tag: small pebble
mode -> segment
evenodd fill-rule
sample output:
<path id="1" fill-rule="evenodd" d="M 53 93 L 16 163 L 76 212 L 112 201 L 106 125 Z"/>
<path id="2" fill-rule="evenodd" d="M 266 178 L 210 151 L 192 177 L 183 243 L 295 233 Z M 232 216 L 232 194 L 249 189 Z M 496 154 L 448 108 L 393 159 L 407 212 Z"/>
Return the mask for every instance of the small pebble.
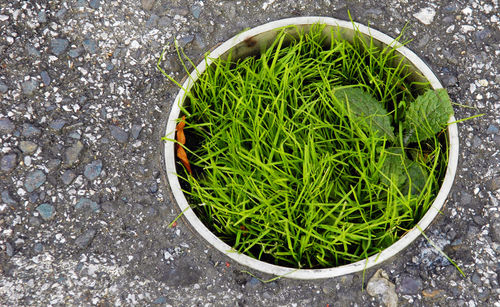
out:
<path id="1" fill-rule="evenodd" d="M 41 134 L 41 130 L 35 127 L 31 124 L 25 123 L 24 125 L 23 123 L 22 135 L 25 137 L 33 137 L 38 136 Z"/>
<path id="2" fill-rule="evenodd" d="M 76 131 L 72 131 L 68 136 L 71 138 L 76 139 L 80 139 L 81 137 L 81 136 L 80 132 Z"/>
<path id="3" fill-rule="evenodd" d="M 17 203 L 11 196 L 8 190 L 3 190 L 1 194 L 2 202 L 3 202 L 9 205 L 17 205 Z"/>
<path id="4" fill-rule="evenodd" d="M 150 186 L 149 188 L 150 192 L 154 194 L 155 193 L 158 191 L 158 185 L 155 180 Z"/>
<path id="5" fill-rule="evenodd" d="M 98 9 L 100 6 L 100 0 L 90 0 L 89 4 L 91 8 L 96 9 Z"/>
<path id="6" fill-rule="evenodd" d="M 118 126 L 110 125 L 109 127 L 111 134 L 115 140 L 121 143 L 126 143 L 128 139 L 128 134 L 126 131 L 119 127 Z"/>
<path id="7" fill-rule="evenodd" d="M 95 236 L 97 232 L 95 229 L 89 229 L 75 240 L 75 244 L 79 246 L 81 248 L 86 248 L 91 242 Z"/>
<path id="8" fill-rule="evenodd" d="M 96 179 L 100 174 L 102 170 L 102 161 L 100 160 L 96 160 L 86 165 L 84 171 L 84 175 L 87 179 L 92 180 Z"/>
<path id="9" fill-rule="evenodd" d="M 37 18 L 39 23 L 45 23 L 47 20 L 46 12 L 43 10 L 39 12 Z"/>
<path id="10" fill-rule="evenodd" d="M 59 167 L 61 163 L 61 160 L 59 159 L 52 159 L 48 161 L 47 166 L 49 170 L 53 170 Z"/>
<path id="11" fill-rule="evenodd" d="M 43 251 L 43 245 L 40 243 L 35 243 L 34 250 L 37 253 L 39 253 Z"/>
<path id="12" fill-rule="evenodd" d="M 383 14 L 383 11 L 381 9 L 377 8 L 372 8 L 374 9 L 369 9 L 364 12 L 363 14 L 368 17 L 375 18 L 376 18 Z"/>
<path id="13" fill-rule="evenodd" d="M 6 154 L 8 155 L 4 155 L 0 161 L 0 170 L 7 173 L 12 171 L 17 165 L 17 155 L 15 154 Z"/>
<path id="14" fill-rule="evenodd" d="M 148 11 L 151 10 L 154 4 L 155 0 L 141 0 L 141 2 L 143 9 Z"/>
<path id="15" fill-rule="evenodd" d="M 84 49 L 89 53 L 93 54 L 97 52 L 97 44 L 95 40 L 91 39 L 85 39 L 83 42 Z"/>
<path id="16" fill-rule="evenodd" d="M 247 287 L 250 288 L 254 288 L 258 286 L 261 282 L 256 278 L 255 277 L 251 277 L 249 281 L 246 284 Z"/>
<path id="17" fill-rule="evenodd" d="M 37 226 L 41 224 L 41 222 L 40 218 L 32 216 L 32 217 L 29 218 L 29 224 L 31 224 L 33 226 Z"/>
<path id="18" fill-rule="evenodd" d="M 12 257 L 14 254 L 14 250 L 12 246 L 9 242 L 6 242 L 5 247 L 6 245 L 6 254 L 10 257 Z"/>
<path id="19" fill-rule="evenodd" d="M 43 220 L 48 220 L 52 219 L 55 214 L 55 210 L 54 206 L 51 205 L 46 203 L 42 203 L 44 204 L 39 205 L 36 209 L 39 213 Z"/>
<path id="20" fill-rule="evenodd" d="M 390 307 L 397 307 L 398 298 L 395 292 L 395 288 L 394 284 L 390 282 L 386 273 L 380 268 L 372 277 L 368 282 L 366 289 L 367 293 L 371 296 L 375 297 L 380 296 L 385 306 Z"/>
<path id="21" fill-rule="evenodd" d="M 66 123 L 66 121 L 62 119 L 55 119 L 57 120 L 53 120 L 49 125 L 51 128 L 58 131 L 62 129 Z"/>
<path id="22" fill-rule="evenodd" d="M 481 278 L 479 274 L 476 272 L 474 272 L 471 278 L 471 281 L 475 284 L 479 286 L 482 284 Z"/>
<path id="23" fill-rule="evenodd" d="M 171 18 L 167 16 L 162 16 L 158 21 L 158 25 L 160 28 L 164 28 L 170 26 L 172 24 L 172 20 Z"/>
<path id="24" fill-rule="evenodd" d="M 66 39 L 55 38 L 57 39 L 53 39 L 50 43 L 50 47 L 51 51 L 54 55 L 58 56 L 64 53 L 66 50 L 69 44 L 69 41 Z"/>
<path id="25" fill-rule="evenodd" d="M 188 36 L 181 37 L 178 41 L 178 43 L 181 48 L 185 47 L 185 46 L 193 41 L 195 37 L 194 35 L 186 35 Z"/>
<path id="26" fill-rule="evenodd" d="M 417 47 L 420 48 L 421 48 L 425 47 L 428 43 L 430 39 L 431 38 L 429 34 L 425 33 L 425 34 L 421 36 L 421 37 L 418 41 Z"/>
<path id="27" fill-rule="evenodd" d="M 166 297 L 162 296 L 160 297 L 159 297 L 153 301 L 153 304 L 165 304 L 167 300 Z"/>
<path id="28" fill-rule="evenodd" d="M 427 25 L 431 24 L 433 21 L 435 14 L 436 16 L 436 12 L 433 8 L 429 7 L 424 8 L 420 9 L 420 11 L 412 15 L 414 17 L 424 24 Z"/>
<path id="29" fill-rule="evenodd" d="M 420 278 L 409 275 L 402 275 L 398 286 L 398 292 L 404 295 L 415 295 L 421 292 L 423 284 L 422 285 L 422 281 Z"/>
<path id="30" fill-rule="evenodd" d="M 134 140 L 138 139 L 140 133 L 142 129 L 142 125 L 137 124 L 133 124 L 131 128 L 131 135 Z"/>
<path id="31" fill-rule="evenodd" d="M 88 0 L 77 0 L 76 6 L 79 7 L 83 7 L 87 6 Z"/>
<path id="32" fill-rule="evenodd" d="M 76 57 L 80 56 L 81 52 L 82 54 L 83 49 L 81 48 L 77 48 L 75 49 L 71 49 L 68 53 L 68 55 L 72 58 L 76 58 Z"/>
<path id="33" fill-rule="evenodd" d="M 156 25 L 159 19 L 159 16 L 155 14 L 152 14 L 149 18 L 146 23 L 146 27 L 149 28 L 154 28 Z"/>
<path id="34" fill-rule="evenodd" d="M 51 82 L 51 79 L 48 73 L 46 72 L 48 71 L 42 71 L 40 74 L 40 75 L 45 86 L 49 86 Z"/>
<path id="35" fill-rule="evenodd" d="M 201 8 L 199 5 L 195 5 L 191 7 L 191 12 L 194 18 L 197 19 L 199 18 L 202 10 L 202 6 Z"/>
<path id="36" fill-rule="evenodd" d="M 24 186 L 29 193 L 33 192 L 35 190 L 45 183 L 46 179 L 46 176 L 44 172 L 40 170 L 35 170 L 35 171 L 28 173 L 28 174 L 25 179 Z"/>
<path id="37" fill-rule="evenodd" d="M 76 174 L 71 170 L 65 170 L 61 177 L 62 182 L 66 185 L 68 185 L 73 181 L 76 176 Z"/>
<path id="38" fill-rule="evenodd" d="M 26 95 L 32 95 L 34 91 L 38 88 L 39 84 L 35 79 L 30 79 L 30 80 L 23 82 L 21 85 L 23 92 Z"/>
<path id="39" fill-rule="evenodd" d="M 492 240 L 497 243 L 500 243 L 500 218 L 498 217 L 492 217 L 490 220 L 490 229 L 489 234 Z"/>
<path id="40" fill-rule="evenodd" d="M 8 134 L 12 132 L 15 128 L 15 126 L 10 119 L 6 118 L 0 118 L 0 132 L 2 132 L 2 134 Z"/>
<path id="41" fill-rule="evenodd" d="M 486 133 L 491 134 L 497 134 L 499 132 L 499 128 L 497 126 L 493 125 L 489 125 L 486 131 Z"/>
<path id="42" fill-rule="evenodd" d="M 498 148 L 499 146 L 500 148 L 500 135 L 495 135 L 493 139 L 493 140 Z"/>
<path id="43" fill-rule="evenodd" d="M 39 146 L 35 143 L 31 141 L 21 141 L 19 145 L 20 150 L 25 154 L 30 154 L 35 152 L 38 147 Z"/>
<path id="44" fill-rule="evenodd" d="M 454 12 L 458 10 L 458 5 L 454 3 L 448 5 L 443 7 L 444 11 L 449 12 Z"/>
<path id="45" fill-rule="evenodd" d="M 136 40 L 134 40 L 130 43 L 129 47 L 132 49 L 139 49 L 141 47 L 140 43 Z"/>
<path id="46" fill-rule="evenodd" d="M 0 92 L 5 93 L 8 91 L 8 87 L 4 82 L 0 80 Z"/>
<path id="47" fill-rule="evenodd" d="M 100 208 L 98 204 L 95 202 L 87 198 L 82 198 L 76 203 L 75 208 L 78 209 L 89 209 L 95 212 L 99 211 Z"/>
<path id="48" fill-rule="evenodd" d="M 78 141 L 75 143 L 65 151 L 65 156 L 64 161 L 66 165 L 71 166 L 77 162 L 84 147 L 82 143 Z"/>
<path id="49" fill-rule="evenodd" d="M 59 9 L 55 15 L 55 17 L 59 19 L 63 19 L 65 16 L 67 12 L 67 9 L 63 7 L 64 8 Z"/>
<path id="50" fill-rule="evenodd" d="M 492 33 L 490 29 L 487 28 L 476 32 L 475 32 L 474 36 L 476 40 L 481 41 L 485 41 L 489 38 L 491 37 Z"/>
<path id="51" fill-rule="evenodd" d="M 458 81 L 456 77 L 452 75 L 446 75 L 442 77 L 443 82 L 446 87 L 450 87 L 456 85 Z"/>
<path id="52" fill-rule="evenodd" d="M 198 48 L 203 50 L 204 48 L 205 50 L 206 42 L 202 35 L 198 34 L 196 35 L 195 36 L 195 43 Z"/>
<path id="53" fill-rule="evenodd" d="M 26 49 L 29 55 L 35 57 L 40 57 L 41 55 L 40 51 L 35 48 L 31 45 L 27 45 Z"/>

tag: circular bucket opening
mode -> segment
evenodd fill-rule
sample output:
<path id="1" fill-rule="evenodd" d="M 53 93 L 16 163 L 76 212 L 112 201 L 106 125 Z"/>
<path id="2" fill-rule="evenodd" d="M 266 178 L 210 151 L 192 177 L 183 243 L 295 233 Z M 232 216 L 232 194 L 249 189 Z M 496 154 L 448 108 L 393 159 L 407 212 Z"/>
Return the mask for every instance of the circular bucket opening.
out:
<path id="1" fill-rule="evenodd" d="M 434 201 L 422 219 L 409 231 L 397 241 L 379 253 L 363 260 L 348 264 L 330 268 L 316 269 L 298 269 L 276 265 L 261 261 L 235 251 L 207 228 L 190 207 L 181 187 L 176 170 L 174 142 L 166 142 L 164 149 L 167 178 L 174 197 L 183 215 L 197 232 L 214 247 L 235 261 L 251 268 L 265 273 L 297 279 L 317 279 L 334 277 L 361 271 L 381 263 L 397 254 L 413 242 L 420 234 L 419 228 L 423 230 L 427 228 L 440 211 L 452 186 L 458 161 L 458 153 L 459 149 L 458 132 L 454 117 L 451 117 L 447 128 L 449 145 L 448 163 L 445 176 L 440 189 Z M 212 59 L 225 58 L 231 49 L 233 58 L 240 58 L 253 55 L 273 42 L 281 28 L 294 25 L 299 29 L 308 29 L 315 24 L 322 24 L 327 25 L 326 29 L 333 27 L 342 29 L 344 39 L 351 40 L 356 30 L 368 37 L 372 37 L 375 43 L 381 46 L 394 44 L 394 39 L 378 31 L 360 24 L 326 17 L 299 17 L 275 21 L 251 29 L 235 36 L 219 46 L 208 55 L 207 59 L 202 61 L 185 81 L 174 101 L 168 118 L 165 135 L 171 138 L 175 137 L 176 121 L 180 116 L 181 106 L 186 96 L 186 91 L 190 90 L 198 78 L 213 61 Z M 423 79 L 428 81 L 433 89 L 442 88 L 440 82 L 427 65 L 409 49 L 403 46 L 398 46 L 397 51 L 407 62 L 414 71 Z"/>

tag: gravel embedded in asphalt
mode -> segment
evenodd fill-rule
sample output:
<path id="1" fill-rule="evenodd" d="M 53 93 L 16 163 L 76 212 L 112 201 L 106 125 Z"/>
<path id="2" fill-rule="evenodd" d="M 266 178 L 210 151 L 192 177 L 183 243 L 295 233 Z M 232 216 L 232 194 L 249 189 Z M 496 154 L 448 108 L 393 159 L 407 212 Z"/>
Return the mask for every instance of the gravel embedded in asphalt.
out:
<path id="1" fill-rule="evenodd" d="M 448 306 L 451 302 L 459 306 L 500 306 L 500 210 L 500 19 L 498 1 L 460 0 L 443 3 L 422 1 L 257 0 L 253 1 L 175 0 L 80 0 L 56 1 L 2 1 L 0 14 L 0 306 L 66 305 L 257 306 L 379 306 L 397 299 L 399 306 Z M 267 283 L 260 282 L 272 277 L 239 265 L 207 245 L 181 218 L 173 229 L 167 226 L 180 213 L 162 175 L 161 141 L 167 113 L 178 90 L 156 70 L 156 63 L 163 48 L 167 46 L 163 67 L 178 81 L 186 75 L 175 51 L 173 40 L 177 39 L 190 58 L 197 61 L 211 48 L 248 28 L 273 20 L 295 16 L 318 15 L 349 19 L 348 10 L 355 21 L 369 25 L 395 38 L 408 23 L 404 38 L 412 40 L 407 45 L 432 68 L 454 100 L 457 120 L 480 114 L 484 116 L 459 123 L 460 157 L 456 180 L 442 212 L 426 232 L 430 239 L 460 266 L 467 276 L 461 276 L 454 266 L 424 238 L 420 238 L 398 256 L 367 272 L 316 281 L 296 281 L 283 278 Z M 373 277 L 379 267 L 388 275 Z M 365 290 L 371 279 L 370 294 Z"/>

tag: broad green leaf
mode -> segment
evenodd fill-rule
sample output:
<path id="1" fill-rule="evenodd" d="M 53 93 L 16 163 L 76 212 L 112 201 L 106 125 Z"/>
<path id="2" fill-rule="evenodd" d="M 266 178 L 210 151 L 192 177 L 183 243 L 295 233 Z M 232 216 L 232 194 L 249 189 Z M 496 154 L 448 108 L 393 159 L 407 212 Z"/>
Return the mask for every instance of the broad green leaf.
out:
<path id="1" fill-rule="evenodd" d="M 411 179 L 411 194 L 419 194 L 424 189 L 428 176 L 426 170 L 419 165 L 419 163 L 406 159 L 407 170 L 408 174 Z M 410 186 L 410 181 L 407 177 L 407 180 L 404 186 L 403 191 L 407 191 Z"/>
<path id="2" fill-rule="evenodd" d="M 347 107 L 348 106 L 354 116 L 359 119 L 363 126 L 371 132 L 375 132 L 379 133 L 379 136 L 386 136 L 390 141 L 394 142 L 396 139 L 393 131 L 394 129 L 391 124 L 391 118 L 389 114 L 385 109 L 383 105 L 368 93 L 359 88 L 351 87 L 353 88 L 344 88 L 338 89 L 334 92 L 334 96 L 340 101 L 344 103 Z"/>
<path id="3" fill-rule="evenodd" d="M 398 188 L 405 184 L 407 177 L 404 168 L 403 162 L 405 158 L 404 152 L 400 148 L 394 147 L 386 149 L 386 156 L 383 164 L 381 169 L 381 173 L 385 176 L 381 176 L 381 182 L 390 185 L 392 181 Z"/>
<path id="4" fill-rule="evenodd" d="M 425 186 L 428 176 L 426 170 L 419 165 L 418 163 L 407 158 L 403 150 L 397 147 L 393 147 L 386 149 L 386 157 L 380 172 L 384 174 L 381 178 L 381 182 L 390 185 L 392 183 L 404 193 L 409 192 L 410 184 L 411 181 L 411 194 L 417 194 L 421 192 Z"/>
<path id="5" fill-rule="evenodd" d="M 445 89 L 439 89 L 435 90 L 428 90 L 422 95 L 418 96 L 416 100 L 409 105 L 405 115 L 405 120 L 403 124 L 404 132 L 404 142 L 405 144 L 422 141 L 432 137 L 444 128 L 453 112 L 451 101 Z"/>

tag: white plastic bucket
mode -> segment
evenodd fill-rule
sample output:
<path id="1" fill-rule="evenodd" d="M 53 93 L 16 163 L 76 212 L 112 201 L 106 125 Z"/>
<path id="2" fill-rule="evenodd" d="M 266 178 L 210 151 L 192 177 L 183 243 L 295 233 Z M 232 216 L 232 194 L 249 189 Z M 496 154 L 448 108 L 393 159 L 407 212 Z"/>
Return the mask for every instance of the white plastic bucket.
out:
<path id="1" fill-rule="evenodd" d="M 380 263 L 394 256 L 408 246 L 420 235 L 420 230 L 416 226 L 404 235 L 396 242 L 378 254 L 357 262 L 332 268 L 316 269 L 298 269 L 280 266 L 264 262 L 236 252 L 208 229 L 195 214 L 189 206 L 188 202 L 181 188 L 176 171 L 174 142 L 166 142 L 164 149 L 167 178 L 174 197 L 183 215 L 196 231 L 214 247 L 236 262 L 265 273 L 297 279 L 318 279 L 335 277 L 364 270 Z M 344 30 L 348 38 L 353 32 L 354 27 L 365 35 L 373 37 L 374 41 L 385 45 L 394 44 L 394 39 L 376 30 L 360 24 L 326 17 L 298 17 L 274 21 L 251 29 L 237 35 L 220 45 L 209 54 L 207 61 L 203 60 L 185 81 L 174 101 L 169 115 L 165 134 L 171 138 L 175 135 L 176 121 L 181 116 L 180 109 L 185 97 L 185 90 L 189 91 L 198 77 L 214 59 L 225 55 L 229 50 L 233 49 L 233 58 L 250 55 L 263 46 L 273 41 L 280 28 L 293 25 L 300 27 L 308 27 L 314 24 L 324 24 L 328 26 L 339 27 Z M 454 117 L 451 116 L 448 128 L 449 146 L 449 160 L 444 180 L 436 198 L 424 217 L 418 222 L 418 226 L 423 230 L 427 228 L 443 207 L 454 180 L 458 161 L 459 145 L 458 132 Z M 434 89 L 443 88 L 438 79 L 424 62 L 410 50 L 400 45 L 396 51 L 406 58 L 412 66 L 428 80 Z"/>

